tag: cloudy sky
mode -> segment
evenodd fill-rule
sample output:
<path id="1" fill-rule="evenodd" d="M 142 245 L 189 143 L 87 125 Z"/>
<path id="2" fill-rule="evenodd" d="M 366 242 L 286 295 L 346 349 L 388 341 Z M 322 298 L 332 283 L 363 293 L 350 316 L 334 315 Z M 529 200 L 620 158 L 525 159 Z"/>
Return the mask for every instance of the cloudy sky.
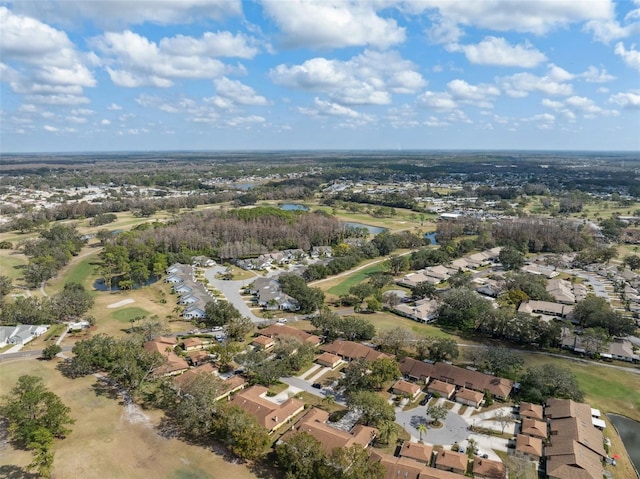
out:
<path id="1" fill-rule="evenodd" d="M 59 151 L 280 149 L 526 149 L 640 150 L 640 0 L 381 0 L 359 1 L 309 0 L 172 0 L 156 1 L 48 0 L 0 2 L 0 152 Z"/>

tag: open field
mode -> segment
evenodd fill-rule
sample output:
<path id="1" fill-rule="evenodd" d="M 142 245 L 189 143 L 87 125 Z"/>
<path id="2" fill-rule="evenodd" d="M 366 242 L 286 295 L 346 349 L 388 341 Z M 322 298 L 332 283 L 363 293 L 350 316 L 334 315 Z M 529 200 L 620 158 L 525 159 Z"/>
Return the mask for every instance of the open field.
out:
<path id="1" fill-rule="evenodd" d="M 327 292 L 334 295 L 339 296 L 344 294 L 348 294 L 350 288 L 366 280 L 369 274 L 384 271 L 385 269 L 384 262 L 380 262 L 360 270 L 347 277 L 334 286 L 330 286 L 332 282 L 330 281 L 321 285 L 324 287 L 328 286 Z"/>
<path id="2" fill-rule="evenodd" d="M 18 278 L 22 277 L 22 273 L 19 267 L 28 265 L 28 258 L 24 255 L 13 250 L 0 250 L 0 275 L 7 276 L 13 280 L 14 284 Z"/>
<path id="3" fill-rule="evenodd" d="M 104 479 L 191 478 L 213 479 L 221 477 L 220 474 L 206 471 L 224 471 L 223 476 L 230 479 L 253 479 L 258 477 L 245 466 L 228 462 L 220 455 L 207 448 L 188 444 L 179 440 L 160 437 L 156 428 L 162 416 L 161 411 L 145 411 L 141 414 L 133 414 L 122 405 L 120 399 L 111 399 L 93 376 L 72 380 L 63 377 L 55 368 L 55 363 L 40 361 L 29 360 L 4 363 L 0 371 L 0 382 L 7 391 L 21 374 L 32 374 L 43 378 L 47 387 L 59 395 L 64 403 L 71 408 L 71 415 L 76 421 L 69 436 L 55 445 L 54 477 L 63 478 Z M 24 451 L 17 451 L 8 446 L 0 453 L 0 477 L 29 478 L 22 473 L 22 468 L 30 462 L 31 454 Z"/>

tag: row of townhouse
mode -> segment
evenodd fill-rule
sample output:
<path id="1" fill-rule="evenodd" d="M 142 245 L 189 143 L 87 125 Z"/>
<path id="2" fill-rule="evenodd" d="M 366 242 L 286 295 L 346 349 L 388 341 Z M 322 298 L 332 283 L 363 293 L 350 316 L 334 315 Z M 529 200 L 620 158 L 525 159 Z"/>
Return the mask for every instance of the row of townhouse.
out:
<path id="1" fill-rule="evenodd" d="M 296 311 L 300 309 L 299 303 L 293 298 L 282 291 L 281 286 L 277 278 L 258 278 L 251 283 L 247 288 L 248 292 L 254 295 L 256 303 L 265 310 L 272 311 L 278 310 L 289 311 Z"/>
<path id="2" fill-rule="evenodd" d="M 206 314 L 205 310 L 207 302 L 215 301 L 215 297 L 199 282 L 195 278 L 193 265 L 189 265 L 177 263 L 167 268 L 166 273 L 165 282 L 172 284 L 173 291 L 179 295 L 178 304 L 186 306 L 182 314 L 183 318 L 188 320 L 205 318 Z"/>
<path id="3" fill-rule="evenodd" d="M 609 342 L 602 348 L 597 348 L 595 343 L 591 344 L 581 335 L 577 334 L 574 330 L 567 328 L 562 328 L 561 335 L 561 346 L 574 352 L 580 354 L 591 354 L 596 352 L 596 349 L 601 349 L 598 351 L 600 358 L 607 360 L 618 360 L 633 363 L 640 363 L 640 356 L 637 352 L 636 346 L 629 339 L 623 338 L 615 338 Z"/>
<path id="4" fill-rule="evenodd" d="M 236 265 L 241 268 L 247 270 L 261 270 L 268 269 L 274 266 L 283 266 L 295 261 L 301 261 L 310 257 L 315 259 L 321 256 L 331 257 L 331 247 L 314 247 L 308 256 L 304 250 L 298 248 L 260 254 L 257 258 L 239 259 L 235 261 Z M 328 248 L 328 253 L 322 249 L 323 254 L 320 253 L 320 248 Z"/>
<path id="5" fill-rule="evenodd" d="M 474 370 L 463 368 L 446 363 L 440 362 L 433 364 L 406 357 L 400 363 L 400 370 L 406 378 L 427 384 L 429 392 L 436 392 L 449 399 L 456 394 L 462 394 L 462 399 L 467 404 L 477 407 L 480 401 L 475 401 L 474 397 L 479 399 L 479 394 L 473 395 L 467 391 L 472 391 L 483 394 L 488 391 L 495 399 L 506 400 L 509 396 L 513 387 L 513 382 L 507 379 L 482 373 Z"/>

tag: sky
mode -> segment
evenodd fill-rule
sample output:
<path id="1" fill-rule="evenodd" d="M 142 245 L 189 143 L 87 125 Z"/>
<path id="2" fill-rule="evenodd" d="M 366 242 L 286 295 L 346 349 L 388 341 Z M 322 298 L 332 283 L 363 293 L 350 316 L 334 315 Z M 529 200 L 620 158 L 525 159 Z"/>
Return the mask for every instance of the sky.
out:
<path id="1" fill-rule="evenodd" d="M 193 0 L 135 1 L 68 0 L 0 1 L 0 152 L 63 152 L 164 150 L 409 149 L 625 150 L 640 151 L 640 0 L 374 0 L 352 1 L 316 0 Z"/>

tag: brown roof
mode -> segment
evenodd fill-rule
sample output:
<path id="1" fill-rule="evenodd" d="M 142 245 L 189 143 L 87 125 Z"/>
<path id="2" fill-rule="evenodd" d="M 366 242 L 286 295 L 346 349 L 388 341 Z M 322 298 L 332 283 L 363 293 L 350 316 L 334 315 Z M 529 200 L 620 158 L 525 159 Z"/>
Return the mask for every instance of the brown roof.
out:
<path id="1" fill-rule="evenodd" d="M 442 381 L 438 380 L 433 380 L 428 386 L 428 390 L 437 392 L 447 396 L 448 398 L 455 390 L 455 385 L 453 384 L 446 383 Z"/>
<path id="2" fill-rule="evenodd" d="M 591 450 L 575 441 L 565 442 L 558 448 L 555 444 L 547 448 L 547 459 L 546 466 L 548 475 L 560 479 L 600 479 L 602 476 L 602 469 L 601 458 Z"/>
<path id="3" fill-rule="evenodd" d="M 466 471 L 468 463 L 468 458 L 466 454 L 458 452 L 446 450 L 442 450 L 439 454 L 436 455 L 435 464 L 437 466 L 458 470 Z"/>
<path id="4" fill-rule="evenodd" d="M 200 347 L 204 344 L 203 343 L 201 339 L 196 337 L 190 337 L 192 338 L 187 338 L 182 341 L 185 348 Z"/>
<path id="5" fill-rule="evenodd" d="M 519 412 L 520 416 L 527 417 L 535 419 L 539 419 L 542 420 L 544 416 L 543 413 L 543 407 L 540 405 L 527 402 L 521 402 L 519 408 Z"/>
<path id="6" fill-rule="evenodd" d="M 400 450 L 399 455 L 402 457 L 406 457 L 429 465 L 431 461 L 433 452 L 433 446 L 426 444 L 416 443 L 408 441 L 404 441 Z"/>
<path id="7" fill-rule="evenodd" d="M 385 469 L 385 474 L 384 479 L 396 479 L 400 478 L 405 479 L 417 479 L 419 474 L 428 467 L 424 464 L 409 458 L 401 457 L 397 457 L 376 451 L 373 451 L 371 455 L 370 459 L 381 463 Z"/>
<path id="8" fill-rule="evenodd" d="M 463 388 L 456 392 L 456 398 L 459 398 L 477 403 L 480 403 L 485 395 L 479 391 L 475 391 L 463 387 Z"/>
<path id="9" fill-rule="evenodd" d="M 557 419 L 571 417 L 576 417 L 591 418 L 591 409 L 590 405 L 583 403 L 579 403 L 569 399 L 548 398 L 545 409 L 545 417 L 550 418 Z"/>
<path id="10" fill-rule="evenodd" d="M 323 363 L 334 365 L 341 361 L 341 358 L 338 356 L 328 352 L 324 352 L 314 361 L 319 362 L 325 362 Z"/>
<path id="11" fill-rule="evenodd" d="M 192 380 L 194 380 L 199 375 L 210 374 L 214 374 L 218 369 L 211 363 L 205 363 L 205 364 L 189 370 L 182 374 L 173 378 L 173 381 L 181 387 L 185 387 L 183 386 Z"/>
<path id="12" fill-rule="evenodd" d="M 319 345 L 321 341 L 320 337 L 296 328 L 278 323 L 259 330 L 259 334 L 275 338 L 282 336 L 288 336 L 295 337 L 304 342 L 316 345 Z"/>
<path id="13" fill-rule="evenodd" d="M 499 479 L 506 479 L 506 470 L 505 466 L 502 462 L 486 459 L 476 456 L 475 455 L 473 465 L 473 474 L 484 478 Z"/>
<path id="14" fill-rule="evenodd" d="M 442 381 L 455 384 L 457 386 L 483 392 L 486 390 L 495 396 L 506 398 L 510 393 L 513 386 L 513 382 L 507 379 L 489 375 L 476 371 L 447 364 L 441 362 L 434 364 L 427 363 L 410 358 L 404 358 L 400 363 L 400 369 L 402 373 L 408 376 L 422 380 L 430 378 L 438 379 Z"/>
<path id="15" fill-rule="evenodd" d="M 276 429 L 285 422 L 304 408 L 304 403 L 294 398 L 290 398 L 279 405 L 260 396 L 267 392 L 267 388 L 260 386 L 253 386 L 245 390 L 236 394 L 231 401 L 232 404 L 237 406 L 256 417 L 258 423 L 270 431 Z"/>
<path id="16" fill-rule="evenodd" d="M 603 445 L 603 435 L 601 431 L 592 424 L 591 415 L 587 418 L 580 417 L 557 419 L 550 420 L 550 442 L 554 445 L 564 442 L 566 443 L 574 440 L 591 450 L 603 458 L 606 454 Z"/>
<path id="17" fill-rule="evenodd" d="M 192 361 L 193 362 L 198 362 L 203 361 L 209 359 L 210 355 L 209 352 L 205 351 L 192 351 L 187 353 L 187 355 Z"/>
<path id="18" fill-rule="evenodd" d="M 534 419 L 528 418 L 523 418 L 521 426 L 521 433 L 529 435 L 536 437 L 545 438 L 547 437 L 547 426 L 546 422 Z"/>
<path id="19" fill-rule="evenodd" d="M 543 446 L 542 439 L 535 437 L 528 436 L 521 434 L 519 434 L 516 439 L 516 451 L 533 456 L 540 458 L 543 454 Z"/>
<path id="20" fill-rule="evenodd" d="M 336 340 L 331 343 L 320 347 L 323 351 L 335 354 L 344 358 L 353 359 L 363 359 L 368 362 L 383 358 L 392 358 L 393 356 L 380 352 L 372 348 L 356 342 L 340 340 Z"/>
<path id="21" fill-rule="evenodd" d="M 397 395 L 396 390 L 401 394 L 407 394 L 412 396 L 418 393 L 421 388 L 417 385 L 403 380 L 399 380 L 393 385 L 392 389 Z"/>
<path id="22" fill-rule="evenodd" d="M 361 425 L 357 425 L 349 432 L 335 428 L 326 423 L 328 419 L 329 415 L 326 411 L 316 408 L 311 408 L 298 423 L 295 431 L 290 431 L 282 437 L 285 442 L 288 437 L 299 432 L 306 432 L 322 443 L 325 453 L 330 454 L 336 448 L 345 448 L 358 444 L 366 448 L 376 436 L 378 431 L 373 428 Z"/>

